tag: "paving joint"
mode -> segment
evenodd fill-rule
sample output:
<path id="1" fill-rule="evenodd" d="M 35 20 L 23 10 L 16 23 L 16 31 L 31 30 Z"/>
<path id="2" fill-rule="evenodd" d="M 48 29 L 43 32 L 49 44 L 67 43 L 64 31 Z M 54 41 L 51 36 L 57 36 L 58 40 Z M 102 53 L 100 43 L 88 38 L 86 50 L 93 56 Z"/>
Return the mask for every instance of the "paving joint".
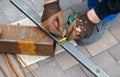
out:
<path id="1" fill-rule="evenodd" d="M 86 76 L 87 77 L 89 77 L 87 73 L 85 71 L 81 66 L 82 65 L 83 66 L 88 70 L 82 63 L 81 65 L 79 65 L 82 71 L 83 71 Z M 90 73 L 92 73 L 91 70 Z"/>
<path id="2" fill-rule="evenodd" d="M 120 43 L 120 41 L 113 33 L 110 29 L 107 30 L 114 36 L 116 40 Z"/>
<path id="3" fill-rule="evenodd" d="M 118 61 L 112 54 L 109 50 L 109 47 L 106 51 L 111 55 L 116 62 L 120 65 Z M 115 47 L 119 44 L 114 45 L 116 46 L 110 47 L 113 48 Z"/>
<path id="4" fill-rule="evenodd" d="M 89 58 L 94 56 L 92 56 L 92 55 L 85 46 L 83 46 L 90 56 Z"/>

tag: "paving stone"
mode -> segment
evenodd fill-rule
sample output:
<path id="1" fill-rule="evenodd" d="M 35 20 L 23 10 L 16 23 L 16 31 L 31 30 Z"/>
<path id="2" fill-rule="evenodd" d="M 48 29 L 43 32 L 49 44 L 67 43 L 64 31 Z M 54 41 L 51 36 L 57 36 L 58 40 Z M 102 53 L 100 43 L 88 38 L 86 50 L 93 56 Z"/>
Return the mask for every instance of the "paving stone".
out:
<path id="1" fill-rule="evenodd" d="M 120 60 L 118 62 L 120 65 Z"/>
<path id="2" fill-rule="evenodd" d="M 55 54 L 55 55 L 61 53 L 62 52 L 66 52 L 64 48 L 63 48 L 58 44 L 56 42 Z M 73 40 L 68 42 L 72 43 L 74 46 L 77 46 L 77 43 Z M 66 24 L 65 27 L 67 26 Z"/>
<path id="3" fill-rule="evenodd" d="M 31 0 L 31 1 L 38 12 L 41 13 L 43 11 L 44 7 L 43 8 L 44 2 L 44 0 Z"/>
<path id="4" fill-rule="evenodd" d="M 0 77 L 5 77 L 1 71 L 0 72 Z"/>
<path id="5" fill-rule="evenodd" d="M 91 58 L 97 65 L 101 68 L 109 75 L 111 76 L 109 77 L 119 77 L 120 75 L 120 66 L 108 52 L 106 52 L 108 51 L 104 52 Z"/>
<path id="6" fill-rule="evenodd" d="M 62 10 L 65 10 L 81 2 L 83 0 L 78 0 L 72 1 L 74 0 L 60 0 L 60 2 Z M 36 9 L 39 13 L 43 11 L 44 7 L 43 8 L 44 2 L 44 0 L 30 0 L 32 1 L 27 0 L 28 2 L 32 2 L 32 3 Z"/>
<path id="7" fill-rule="evenodd" d="M 34 70 L 34 71 L 37 75 L 39 77 L 66 77 L 63 71 L 59 65 L 55 60 L 51 61 L 50 63 L 46 64 L 45 65 L 40 67 L 40 68 Z M 30 73 L 27 74 L 28 77 L 32 77 Z"/>
<path id="8" fill-rule="evenodd" d="M 120 22 L 120 13 L 112 22 L 110 25 L 111 25 L 109 29 L 111 31 L 120 27 L 119 23 L 120 24 L 119 20 Z"/>
<path id="9" fill-rule="evenodd" d="M 111 30 L 112 34 L 120 41 L 120 25 L 118 28 L 114 29 Z"/>
<path id="10" fill-rule="evenodd" d="M 77 5 L 72 7 L 73 10 L 81 13 L 82 14 L 83 14 L 88 11 L 87 2 L 88 1 L 85 1 Z"/>
<path id="11" fill-rule="evenodd" d="M 81 46 L 78 45 L 77 47 L 80 51 L 81 52 L 86 56 L 88 57 L 92 57 L 91 56 L 87 50 L 86 51 L 85 47 Z"/>
<path id="12" fill-rule="evenodd" d="M 87 76 L 88 77 L 97 77 L 92 73 L 86 68 L 81 64 L 80 65 L 80 66 L 84 72 Z"/>
<path id="13" fill-rule="evenodd" d="M 120 19 L 120 12 L 116 18 L 117 21 L 119 21 Z"/>
<path id="14" fill-rule="evenodd" d="M 37 75 L 37 77 L 41 77 L 40 74 L 38 75 L 36 73 L 37 72 L 41 73 L 38 71 L 40 71 L 38 67 L 37 70 L 36 68 L 33 72 L 36 74 L 34 75 Z M 27 77 L 33 77 L 33 75 L 29 72 L 25 75 L 27 75 Z"/>
<path id="15" fill-rule="evenodd" d="M 60 5 L 63 11 L 64 10 L 65 10 L 77 4 L 79 4 L 83 1 L 81 0 L 60 0 Z"/>
<path id="16" fill-rule="evenodd" d="M 66 52 L 61 52 L 63 53 L 60 53 L 57 55 L 55 57 L 56 60 L 62 68 L 64 70 L 66 70 L 72 67 L 77 64 L 78 64 L 78 61 L 74 59 L 71 55 Z"/>
<path id="17" fill-rule="evenodd" d="M 37 63 L 36 63 L 33 64 L 28 66 L 33 70 L 34 70 L 40 67 L 39 66 Z M 24 70 L 27 74 L 29 72 L 25 66 Z"/>
<path id="18" fill-rule="evenodd" d="M 2 12 L 0 14 L 0 24 L 8 24 L 9 22 L 7 19 L 6 15 Z"/>
<path id="19" fill-rule="evenodd" d="M 39 63 L 38 63 L 40 67 L 44 65 L 49 63 L 50 62 L 54 60 L 54 58 L 53 57 L 49 57 L 49 58 L 39 61 Z"/>
<path id="20" fill-rule="evenodd" d="M 115 46 L 110 48 L 110 49 L 107 50 L 113 55 L 111 56 L 114 56 L 116 60 L 120 61 L 120 44 L 119 44 Z"/>
<path id="21" fill-rule="evenodd" d="M 26 4 L 30 6 L 32 9 L 38 13 L 41 12 L 38 10 L 40 9 L 43 9 L 43 1 L 45 0 L 23 0 Z M 40 5 L 42 6 L 40 7 L 39 8 L 39 9 L 36 7 L 36 6 Z M 39 4 L 39 3 L 40 3 L 41 4 Z"/>
<path id="22" fill-rule="evenodd" d="M 11 22 L 15 21 L 19 19 L 24 16 L 23 13 L 21 13 L 11 2 L 10 4 L 10 0 L 1 0 L 0 3 L 1 10 L 3 11 L 7 18 L 7 20 L 9 20 Z"/>
<path id="23" fill-rule="evenodd" d="M 87 77 L 80 67 L 81 66 L 77 65 L 65 71 L 66 76 L 69 77 Z"/>
<path id="24" fill-rule="evenodd" d="M 105 33 L 102 38 L 101 38 L 96 42 L 92 44 L 85 46 L 91 55 L 93 56 L 98 54 L 111 47 L 117 44 L 118 44 L 118 42 L 116 38 L 108 31 L 106 32 Z M 109 38 L 109 39 L 108 40 L 108 38 Z"/>
<path id="25" fill-rule="evenodd" d="M 70 14 L 73 12 L 71 9 L 67 9 L 69 10 L 65 10 L 63 13 L 64 21 L 66 23 Z"/>

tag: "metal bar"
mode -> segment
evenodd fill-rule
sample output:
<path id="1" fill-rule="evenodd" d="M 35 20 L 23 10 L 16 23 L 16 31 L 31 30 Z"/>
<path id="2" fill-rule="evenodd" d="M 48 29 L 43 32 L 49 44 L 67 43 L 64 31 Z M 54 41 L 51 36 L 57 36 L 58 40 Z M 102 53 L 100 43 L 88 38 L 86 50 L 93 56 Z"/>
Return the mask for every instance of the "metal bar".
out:
<path id="1" fill-rule="evenodd" d="M 10 74 L 11 77 L 14 77 L 13 72 L 11 71 L 13 71 L 9 64 L 8 60 L 4 53 L 1 55 L 3 55 L 3 59 L 4 58 L 6 63 L 9 70 Z"/>
<path id="2" fill-rule="evenodd" d="M 98 77 L 111 77 L 107 74 L 99 67 L 88 58 L 84 55 L 74 46 L 68 41 L 64 42 L 66 43 L 60 44 L 63 48 L 67 50 L 67 52 L 68 52 L 75 58 L 80 62 L 86 67 L 94 74 Z M 47 33 L 43 27 L 42 26 L 40 20 L 41 22 L 41 18 L 34 10 L 24 3 L 24 1 L 20 0 L 11 0 L 12 3 L 16 6 L 28 17 L 39 27 L 51 37 L 58 43 L 60 42 L 58 41 L 62 38 L 58 37 L 56 37 L 51 34 Z"/>
<path id="3" fill-rule="evenodd" d="M 5 55 L 7 59 L 9 64 L 16 75 L 17 77 L 21 77 L 20 76 L 18 72 L 11 61 L 7 54 L 5 54 Z"/>
<path id="4" fill-rule="evenodd" d="M 13 54 L 14 59 L 16 60 L 19 66 L 23 73 L 24 77 L 28 77 L 27 76 L 25 72 L 21 63 L 17 57 L 16 54 Z"/>
<path id="5" fill-rule="evenodd" d="M 27 65 L 22 59 L 22 58 L 15 54 L 15 55 L 22 63 L 22 64 L 26 65 L 25 66 L 28 70 L 33 76 L 33 77 L 37 77 L 37 76 L 33 70 L 28 66 Z"/>
<path id="6" fill-rule="evenodd" d="M 8 53 L 23 54 L 36 55 L 49 56 L 53 56 L 55 51 L 55 41 L 46 34 L 36 26 L 25 26 L 9 25 L 0 25 L 0 28 L 2 32 L 0 38 L 0 53 Z"/>

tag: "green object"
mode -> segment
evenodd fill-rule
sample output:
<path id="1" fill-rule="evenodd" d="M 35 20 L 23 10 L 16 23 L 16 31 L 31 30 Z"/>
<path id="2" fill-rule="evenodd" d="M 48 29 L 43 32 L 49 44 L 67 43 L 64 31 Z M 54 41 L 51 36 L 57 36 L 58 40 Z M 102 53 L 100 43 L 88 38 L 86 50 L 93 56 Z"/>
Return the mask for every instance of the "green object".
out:
<path id="1" fill-rule="evenodd" d="M 78 16 L 81 16 L 81 13 L 79 12 L 73 12 L 73 14 L 72 12 L 68 18 L 68 19 L 67 23 L 70 25 Z"/>

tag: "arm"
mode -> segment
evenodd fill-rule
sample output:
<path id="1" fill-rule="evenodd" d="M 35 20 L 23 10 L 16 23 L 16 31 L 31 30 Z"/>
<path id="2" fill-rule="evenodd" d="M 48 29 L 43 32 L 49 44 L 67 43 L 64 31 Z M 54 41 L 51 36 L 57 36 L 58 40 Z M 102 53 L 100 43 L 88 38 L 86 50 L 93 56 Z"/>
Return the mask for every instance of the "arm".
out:
<path id="1" fill-rule="evenodd" d="M 56 0 L 44 0 L 44 4 L 52 3 L 53 2 L 58 1 Z"/>
<path id="2" fill-rule="evenodd" d="M 120 12 L 120 0 L 102 0 L 102 1 L 99 5 L 94 8 L 95 12 L 99 18 L 101 20 L 108 16 L 112 14 L 116 14 Z"/>

